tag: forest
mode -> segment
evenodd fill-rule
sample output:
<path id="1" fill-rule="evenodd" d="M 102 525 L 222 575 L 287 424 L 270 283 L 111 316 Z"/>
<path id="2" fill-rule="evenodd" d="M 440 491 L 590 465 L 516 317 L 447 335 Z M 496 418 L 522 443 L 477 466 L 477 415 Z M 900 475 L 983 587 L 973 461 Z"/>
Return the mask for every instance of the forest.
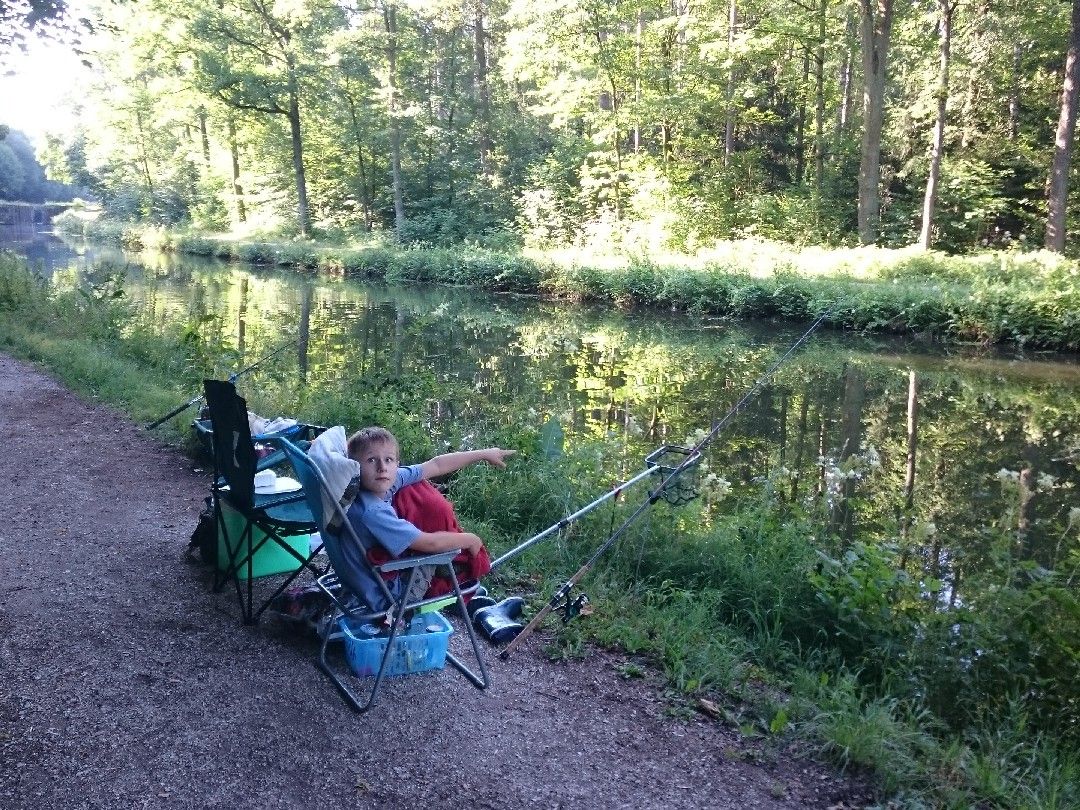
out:
<path id="1" fill-rule="evenodd" d="M 82 41 L 96 78 L 79 100 L 81 126 L 51 136 L 39 157 L 53 179 L 89 189 L 115 219 L 173 226 L 343 240 L 379 231 L 407 244 L 442 246 L 468 242 L 498 249 L 590 245 L 613 253 L 694 252 L 722 240 L 756 238 L 806 245 L 916 245 L 956 253 L 1029 246 L 1076 253 L 1078 206 L 1066 204 L 1077 174 L 1073 155 L 1080 4 L 1045 0 L 803 0 L 785 5 L 752 0 L 655 0 L 526 2 L 522 0 L 375 0 L 358 4 L 305 0 L 194 0 L 186 4 L 140 0 L 101 6 L 102 24 Z"/>

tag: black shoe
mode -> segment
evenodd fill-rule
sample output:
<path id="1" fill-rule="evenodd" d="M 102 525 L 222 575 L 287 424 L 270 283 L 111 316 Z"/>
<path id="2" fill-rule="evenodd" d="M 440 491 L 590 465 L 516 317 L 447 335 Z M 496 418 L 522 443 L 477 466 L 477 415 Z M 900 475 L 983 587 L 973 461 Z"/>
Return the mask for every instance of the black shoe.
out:
<path id="1" fill-rule="evenodd" d="M 494 598 L 484 595 L 478 595 L 472 597 L 465 607 L 471 619 L 477 611 L 481 609 L 491 607 L 497 604 Z"/>
<path id="2" fill-rule="evenodd" d="M 524 602 L 523 597 L 510 597 L 496 604 L 478 609 L 472 613 L 473 623 L 492 643 L 497 645 L 508 642 L 516 636 L 525 626 L 516 620 L 521 614 Z"/>

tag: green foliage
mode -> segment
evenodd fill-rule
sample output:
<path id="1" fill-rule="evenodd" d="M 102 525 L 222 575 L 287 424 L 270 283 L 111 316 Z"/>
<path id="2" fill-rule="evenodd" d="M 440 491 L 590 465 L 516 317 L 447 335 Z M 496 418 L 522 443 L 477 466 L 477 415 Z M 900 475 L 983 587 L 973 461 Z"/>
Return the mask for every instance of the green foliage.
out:
<path id="1" fill-rule="evenodd" d="M 938 742 L 922 727 L 921 718 L 896 699 L 867 696 L 853 678 L 846 674 L 835 680 L 819 679 L 812 697 L 814 708 L 804 722 L 822 741 L 822 752 L 845 766 L 851 765 L 869 766 L 880 776 L 885 793 L 893 793 L 900 787 L 918 783 L 925 775 L 925 762 L 932 762 L 938 750 Z"/>
<path id="2" fill-rule="evenodd" d="M 0 200 L 40 203 L 48 201 L 66 201 L 72 199 L 74 191 L 72 187 L 46 178 L 44 167 L 40 163 L 33 146 L 25 134 L 18 130 L 7 129 L 6 134 L 0 134 Z"/>
<path id="3" fill-rule="evenodd" d="M 712 688 L 726 689 L 735 687 L 746 675 L 747 645 L 720 620 L 721 595 L 707 590 L 677 588 L 672 582 L 666 582 L 643 593 L 627 593 L 614 584 L 592 595 L 596 606 L 593 616 L 603 622 L 594 634 L 601 643 L 618 645 L 629 652 L 642 654 L 657 662 L 675 686 L 681 691 L 693 693 Z"/>
<path id="4" fill-rule="evenodd" d="M 47 299 L 47 286 L 42 279 L 25 270 L 22 260 L 14 255 L 6 252 L 0 252 L 0 311 L 24 313 L 30 317 Z"/>

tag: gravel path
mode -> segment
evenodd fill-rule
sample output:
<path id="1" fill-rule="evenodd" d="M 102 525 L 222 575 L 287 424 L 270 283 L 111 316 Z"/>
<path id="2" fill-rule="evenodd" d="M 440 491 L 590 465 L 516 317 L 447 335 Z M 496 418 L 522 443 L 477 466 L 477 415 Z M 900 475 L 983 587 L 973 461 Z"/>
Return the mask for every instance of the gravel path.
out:
<path id="1" fill-rule="evenodd" d="M 535 637 L 508 663 L 486 650 L 494 685 L 485 693 L 474 689 L 453 671 L 388 679 L 375 708 L 364 716 L 351 713 L 315 666 L 316 642 L 274 621 L 243 627 L 233 593 L 211 593 L 208 572 L 182 554 L 208 484 L 186 458 L 103 406 L 85 403 L 32 367 L 0 353 L 0 434 L 8 439 L 0 460 L 0 480 L 9 482 L 1 529 L 6 591 L 0 605 L 0 808 L 280 807 L 475 808 L 769 808 L 858 806 L 865 791 L 827 768 L 780 753 L 766 753 L 705 714 L 677 720 L 668 715 L 657 679 L 623 680 L 616 670 L 621 658 L 601 651 L 569 664 L 548 661 L 540 652 L 542 639 Z"/>

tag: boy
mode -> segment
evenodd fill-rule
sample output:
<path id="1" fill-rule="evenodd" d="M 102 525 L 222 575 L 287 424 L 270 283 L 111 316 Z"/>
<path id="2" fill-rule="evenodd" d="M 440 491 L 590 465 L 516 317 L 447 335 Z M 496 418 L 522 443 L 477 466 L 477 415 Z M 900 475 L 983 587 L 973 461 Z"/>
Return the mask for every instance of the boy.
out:
<path id="1" fill-rule="evenodd" d="M 483 549 L 482 540 L 474 533 L 446 531 L 426 532 L 396 514 L 391 501 L 398 490 L 424 480 L 445 475 L 477 462 L 485 462 L 498 468 L 505 468 L 506 462 L 516 451 L 492 448 L 443 454 L 418 465 L 399 467 L 399 445 L 394 435 L 382 427 L 366 427 L 348 439 L 348 456 L 361 465 L 359 492 L 346 514 L 364 548 L 356 549 L 352 543 L 342 544 L 342 553 L 346 558 L 367 553 L 376 543 L 395 558 L 408 551 L 424 554 L 460 548 L 472 557 Z M 365 574 L 358 578 L 365 593 L 357 594 L 373 609 L 384 608 L 381 590 L 368 576 L 363 561 L 348 559 L 355 572 Z M 405 601 L 414 601 L 423 597 L 434 573 L 434 566 L 423 566 L 416 571 L 411 592 L 405 595 Z M 403 587 L 403 580 L 399 578 L 388 584 L 392 591 Z"/>

